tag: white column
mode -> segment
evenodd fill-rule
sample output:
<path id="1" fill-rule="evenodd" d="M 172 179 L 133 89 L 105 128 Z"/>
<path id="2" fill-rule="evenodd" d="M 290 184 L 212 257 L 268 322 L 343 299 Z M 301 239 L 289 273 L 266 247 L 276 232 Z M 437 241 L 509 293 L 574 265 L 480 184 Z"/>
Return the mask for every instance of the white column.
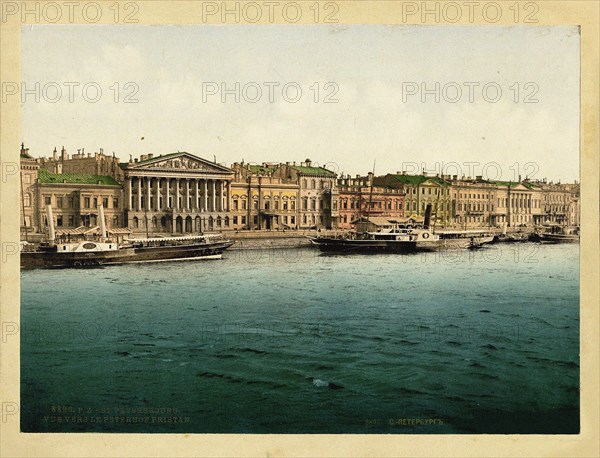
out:
<path id="1" fill-rule="evenodd" d="M 151 210 L 152 209 L 150 205 L 151 185 L 151 179 L 152 178 L 148 177 L 146 179 L 146 198 L 145 207 L 147 210 Z"/>
<path id="2" fill-rule="evenodd" d="M 203 204 L 203 209 L 201 209 L 205 212 L 208 211 L 208 182 L 206 178 L 204 181 L 203 179 L 203 185 L 204 189 L 203 196 L 204 203 Z"/>
<path id="3" fill-rule="evenodd" d="M 211 211 L 215 212 L 216 210 L 217 212 L 217 184 L 216 180 L 212 180 L 212 204 Z"/>
<path id="4" fill-rule="evenodd" d="M 168 201 L 170 190 L 170 178 L 165 178 L 164 180 L 163 201 L 163 209 L 168 209 L 169 207 L 169 201 Z"/>
<path id="5" fill-rule="evenodd" d="M 154 205 L 155 203 L 154 208 L 155 212 L 160 210 L 160 193 L 159 189 L 160 183 L 160 178 L 156 177 L 155 180 Z"/>
<path id="6" fill-rule="evenodd" d="M 179 210 L 179 178 L 176 178 L 175 181 L 175 192 L 174 203 L 173 208 Z"/>
<path id="7" fill-rule="evenodd" d="M 184 179 L 185 187 L 185 199 L 186 199 L 184 207 L 185 208 L 189 209 L 187 210 L 189 211 L 191 207 L 189 204 L 189 186 L 190 184 L 188 179 Z"/>
<path id="8" fill-rule="evenodd" d="M 140 211 L 141 209 L 141 177 L 137 177 L 137 193 L 138 191 L 137 198 L 137 210 Z"/>
<path id="9" fill-rule="evenodd" d="M 193 208 L 196 210 L 200 209 L 199 208 L 199 181 L 198 179 L 194 179 L 195 188 L 194 199 L 194 203 Z"/>
<path id="10" fill-rule="evenodd" d="M 129 210 L 133 210 L 132 193 L 132 178 L 128 176 L 127 181 L 127 207 L 125 207 Z"/>

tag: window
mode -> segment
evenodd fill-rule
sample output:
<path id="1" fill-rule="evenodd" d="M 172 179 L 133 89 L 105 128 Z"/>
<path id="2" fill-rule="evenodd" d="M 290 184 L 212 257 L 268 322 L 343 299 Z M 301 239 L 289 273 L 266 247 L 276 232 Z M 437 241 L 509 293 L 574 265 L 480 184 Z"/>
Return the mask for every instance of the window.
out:
<path id="1" fill-rule="evenodd" d="M 237 216 L 233 216 L 233 224 L 236 225 L 238 224 L 238 218 Z"/>
<path id="2" fill-rule="evenodd" d="M 233 202 L 233 208 L 234 210 L 238 210 L 239 208 L 239 203 L 238 199 L 234 199 Z"/>
<path id="3" fill-rule="evenodd" d="M 113 207 L 114 209 L 118 209 L 119 207 L 119 199 L 117 198 L 113 198 Z"/>
<path id="4" fill-rule="evenodd" d="M 256 226 L 258 223 L 258 216 L 254 216 L 253 221 L 253 222 Z"/>
<path id="5" fill-rule="evenodd" d="M 106 197 L 104 198 L 103 199 L 103 206 L 105 209 L 108 208 L 108 203 L 109 199 Z"/>
<path id="6" fill-rule="evenodd" d="M 61 195 L 60 197 L 56 197 L 56 207 L 59 208 L 63 208 L 63 198 Z"/>
<path id="7" fill-rule="evenodd" d="M 225 222 L 225 227 L 229 227 L 230 225 L 230 219 L 227 215 L 224 220 Z"/>
<path id="8" fill-rule="evenodd" d="M 316 181 L 317 180 L 313 179 L 311 181 L 311 189 L 316 189 Z"/>
<path id="9" fill-rule="evenodd" d="M 23 198 L 24 206 L 26 207 L 30 207 L 31 205 L 31 195 L 28 193 L 24 195 L 24 200 Z"/>
<path id="10" fill-rule="evenodd" d="M 97 208 L 98 206 L 98 200 L 95 196 L 93 199 L 93 208 Z"/>
<path id="11" fill-rule="evenodd" d="M 63 224 L 63 219 L 62 215 L 58 215 L 57 218 L 57 226 L 62 226 Z"/>
<path id="12" fill-rule="evenodd" d="M 31 175 L 27 174 L 26 173 L 23 177 L 23 182 L 27 184 L 31 183 Z"/>
<path id="13" fill-rule="evenodd" d="M 264 205 L 264 209 L 267 210 L 271 209 L 270 208 L 270 203 L 267 199 L 267 201 L 265 201 Z"/>
<path id="14" fill-rule="evenodd" d="M 290 222 L 293 226 L 295 223 L 295 216 L 291 216 L 290 218 Z"/>
<path id="15" fill-rule="evenodd" d="M 283 202 L 283 210 L 287 210 L 288 208 L 288 202 L 289 201 L 285 200 Z"/>
<path id="16" fill-rule="evenodd" d="M 245 225 L 246 223 L 246 216 L 242 216 L 241 219 L 241 223 Z"/>
<path id="17" fill-rule="evenodd" d="M 254 200 L 253 203 L 253 209 L 258 210 L 258 200 Z"/>
<path id="18" fill-rule="evenodd" d="M 307 198 L 303 198 L 302 203 L 302 210 L 305 210 L 305 212 L 308 208 L 308 200 Z"/>
<path id="19" fill-rule="evenodd" d="M 45 195 L 44 200 L 45 205 L 51 205 L 51 196 L 46 196 Z"/>
<path id="20" fill-rule="evenodd" d="M 307 187 L 307 181 L 308 180 L 304 179 L 302 181 L 302 188 L 306 189 Z"/>
<path id="21" fill-rule="evenodd" d="M 280 201 L 276 200 L 274 202 L 274 208 L 275 210 L 279 210 L 279 202 Z"/>
<path id="22" fill-rule="evenodd" d="M 242 209 L 245 210 L 247 209 L 247 204 L 245 200 L 242 200 Z"/>
<path id="23" fill-rule="evenodd" d="M 312 198 L 314 199 L 311 199 L 311 210 L 315 210 L 316 208 L 316 199 Z"/>
<path id="24" fill-rule="evenodd" d="M 72 215 L 68 217 L 68 226 L 74 226 L 74 215 L 73 217 Z"/>
<path id="25" fill-rule="evenodd" d="M 291 202 L 291 210 L 295 210 L 296 207 L 295 202 L 293 199 Z"/>

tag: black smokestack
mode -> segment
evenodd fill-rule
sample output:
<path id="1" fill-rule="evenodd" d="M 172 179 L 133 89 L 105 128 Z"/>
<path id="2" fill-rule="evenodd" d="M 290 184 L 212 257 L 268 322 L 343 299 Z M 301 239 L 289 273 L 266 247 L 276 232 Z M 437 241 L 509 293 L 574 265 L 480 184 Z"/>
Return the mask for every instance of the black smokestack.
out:
<path id="1" fill-rule="evenodd" d="M 427 204 L 425 212 L 424 221 L 424 227 L 425 229 L 429 229 L 431 217 L 432 206 L 431 204 Z"/>

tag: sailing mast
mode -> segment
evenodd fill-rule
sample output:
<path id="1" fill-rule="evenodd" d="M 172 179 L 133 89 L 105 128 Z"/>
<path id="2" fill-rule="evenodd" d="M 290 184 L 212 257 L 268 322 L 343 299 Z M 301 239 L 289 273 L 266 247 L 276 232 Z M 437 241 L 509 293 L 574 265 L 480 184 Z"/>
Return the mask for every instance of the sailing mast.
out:
<path id="1" fill-rule="evenodd" d="M 373 171 L 372 173 L 370 186 L 369 201 L 367 211 L 367 224 L 370 220 L 370 215 L 372 203 L 373 188 L 374 176 L 375 169 L 376 159 L 374 159 Z"/>

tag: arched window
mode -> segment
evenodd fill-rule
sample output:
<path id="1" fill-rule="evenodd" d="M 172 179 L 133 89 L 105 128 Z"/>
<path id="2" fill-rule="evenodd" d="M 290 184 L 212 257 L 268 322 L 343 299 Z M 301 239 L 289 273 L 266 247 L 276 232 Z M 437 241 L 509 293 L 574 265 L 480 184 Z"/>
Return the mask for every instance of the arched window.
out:
<path id="1" fill-rule="evenodd" d="M 26 207 L 30 207 L 31 205 L 31 194 L 27 193 L 24 196 L 24 206 Z"/>
<path id="2" fill-rule="evenodd" d="M 307 188 L 307 181 L 308 180 L 304 179 L 302 181 L 302 186 L 303 188 Z"/>
<path id="3" fill-rule="evenodd" d="M 311 189 L 316 189 L 316 181 L 317 180 L 313 179 L 311 181 Z"/>

